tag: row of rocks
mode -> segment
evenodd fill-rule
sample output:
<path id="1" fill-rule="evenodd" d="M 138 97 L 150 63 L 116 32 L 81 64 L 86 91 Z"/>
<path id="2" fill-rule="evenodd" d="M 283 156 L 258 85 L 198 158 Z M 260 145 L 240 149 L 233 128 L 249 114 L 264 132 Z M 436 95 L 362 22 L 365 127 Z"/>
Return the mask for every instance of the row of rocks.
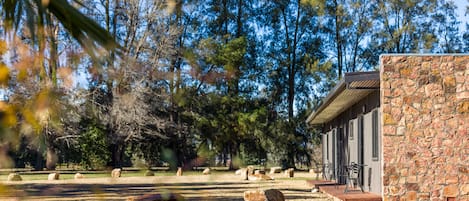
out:
<path id="1" fill-rule="evenodd" d="M 263 190 L 245 191 L 244 193 L 244 197 L 243 195 L 244 201 L 285 201 L 285 199 L 283 193 L 278 190 L 274 189 L 269 189 L 267 190 Z"/>
<path id="2" fill-rule="evenodd" d="M 23 180 L 21 176 L 17 173 L 10 173 L 7 178 L 7 181 L 21 181 Z M 50 173 L 48 176 L 48 180 L 59 180 L 60 176 L 60 173 Z M 74 179 L 83 179 L 84 177 L 85 176 L 80 173 L 76 173 L 74 176 Z"/>
<path id="3" fill-rule="evenodd" d="M 243 177 L 245 177 L 251 175 L 264 175 L 266 174 L 265 170 L 255 170 L 253 166 L 248 166 L 247 168 L 243 168 L 239 169 L 235 172 L 235 175 L 240 175 Z M 289 168 L 284 171 L 285 176 L 292 177 L 294 177 L 294 168 Z M 270 174 L 281 173 L 282 170 L 281 167 L 274 167 L 270 169 Z"/>
<path id="4" fill-rule="evenodd" d="M 17 173 L 10 173 L 7 178 L 7 181 L 22 181 L 22 177 Z M 122 170 L 120 168 L 116 168 L 111 171 L 111 177 L 113 178 L 117 178 L 121 177 Z M 60 176 L 60 173 L 56 172 L 57 173 L 50 173 L 48 176 L 48 180 L 59 180 Z M 148 171 L 145 171 L 144 176 L 153 176 L 156 174 L 152 171 L 150 170 L 146 170 Z M 83 179 L 84 177 L 84 175 L 80 173 L 76 173 L 74 176 L 74 179 Z M 210 168 L 206 168 L 205 170 L 204 168 L 203 174 L 206 175 L 211 174 L 211 170 Z M 175 175 L 179 176 L 182 176 L 183 173 L 182 168 L 178 168 L 177 174 Z"/>
<path id="5" fill-rule="evenodd" d="M 245 191 L 243 195 L 243 197 L 244 201 L 285 201 L 285 198 L 282 192 L 278 190 L 274 189 L 268 189 L 266 190 L 261 190 Z M 182 195 L 175 193 L 167 193 L 159 194 L 161 193 L 158 193 L 154 194 L 147 194 L 145 195 L 128 198 L 127 201 L 184 201 L 185 199 Z"/>

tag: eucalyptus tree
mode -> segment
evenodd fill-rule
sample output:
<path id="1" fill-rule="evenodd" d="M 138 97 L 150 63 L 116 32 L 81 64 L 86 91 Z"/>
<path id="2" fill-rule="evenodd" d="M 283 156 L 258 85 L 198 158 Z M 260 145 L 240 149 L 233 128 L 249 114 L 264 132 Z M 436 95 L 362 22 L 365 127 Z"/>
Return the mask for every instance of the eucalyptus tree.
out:
<path id="1" fill-rule="evenodd" d="M 145 141 L 146 137 L 151 138 L 168 139 L 169 133 L 184 131 L 183 129 L 170 130 L 177 127 L 171 108 L 172 104 L 170 98 L 175 85 L 165 83 L 174 83 L 175 62 L 183 51 L 175 48 L 183 29 L 178 27 L 176 22 L 172 21 L 174 12 L 178 13 L 177 6 L 168 4 L 163 1 L 143 1 L 131 0 L 129 1 L 88 1 L 87 4 L 93 5 L 97 8 L 94 13 L 89 13 L 97 19 L 102 19 L 103 25 L 122 46 L 121 52 L 110 56 L 115 58 L 107 61 L 102 65 L 93 65 L 90 71 L 88 97 L 92 116 L 98 119 L 105 129 L 110 144 L 108 149 L 112 155 L 109 165 L 119 167 L 123 164 L 124 151 L 133 143 L 139 143 Z M 178 128 L 183 128 L 180 124 Z"/>
<path id="2" fill-rule="evenodd" d="M 438 9 L 432 17 L 434 20 L 434 24 L 436 24 L 436 32 L 438 40 L 438 43 L 436 51 L 443 53 L 453 53 L 462 52 L 461 34 L 459 30 L 459 26 L 461 22 L 457 18 L 456 10 L 457 8 L 453 1 L 439 1 L 439 5 Z"/>
<path id="3" fill-rule="evenodd" d="M 434 47 L 437 40 L 434 32 L 431 28 L 431 16 L 437 8 L 438 4 L 436 0 L 427 1 L 415 0 L 409 1 L 393 0 L 389 1 L 375 0 L 369 3 L 377 5 L 374 16 L 375 17 L 374 30 L 372 37 L 371 45 L 376 55 L 375 57 L 377 62 L 377 56 L 382 53 L 414 53 L 431 51 Z"/>
<path id="4" fill-rule="evenodd" d="M 263 1 L 263 14 L 266 18 L 261 18 L 263 26 L 262 29 L 267 33 L 263 35 L 262 41 L 264 41 L 266 66 L 270 66 L 269 75 L 270 82 L 267 86 L 268 95 L 274 103 L 274 108 L 282 118 L 288 119 L 288 126 L 283 137 L 288 143 L 288 148 L 284 156 L 284 165 L 289 166 L 294 166 L 294 159 L 296 150 L 297 138 L 294 130 L 295 126 L 295 110 L 300 111 L 304 109 L 310 89 L 306 86 L 315 82 L 312 78 L 311 69 L 317 69 L 321 66 L 326 63 L 324 52 L 322 50 L 323 44 L 319 33 L 318 8 L 306 5 L 300 1 Z"/>

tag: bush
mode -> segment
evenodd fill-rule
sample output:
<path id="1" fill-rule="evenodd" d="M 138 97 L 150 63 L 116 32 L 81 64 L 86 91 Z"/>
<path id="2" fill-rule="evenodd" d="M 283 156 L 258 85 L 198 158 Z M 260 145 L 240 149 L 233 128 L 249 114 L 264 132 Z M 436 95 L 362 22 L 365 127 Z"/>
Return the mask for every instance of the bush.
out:
<path id="1" fill-rule="evenodd" d="M 80 136 L 78 140 L 79 144 L 79 148 L 81 155 L 81 160 L 80 164 L 84 167 L 88 169 L 96 169 L 105 167 L 110 158 L 110 153 L 107 148 L 108 144 L 105 133 L 103 129 L 95 125 L 90 125 Z"/>

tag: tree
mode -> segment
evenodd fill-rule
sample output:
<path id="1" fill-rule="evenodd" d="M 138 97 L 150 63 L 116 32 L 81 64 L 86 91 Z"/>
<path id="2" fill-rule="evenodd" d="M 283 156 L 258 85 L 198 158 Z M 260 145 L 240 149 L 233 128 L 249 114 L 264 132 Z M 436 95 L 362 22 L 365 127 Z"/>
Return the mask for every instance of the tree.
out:
<path id="1" fill-rule="evenodd" d="M 379 54 L 386 53 L 416 53 L 420 51 L 429 51 L 433 49 L 436 39 L 435 35 L 430 27 L 431 27 L 430 15 L 431 15 L 437 7 L 437 1 L 421 1 L 417 0 L 407 1 L 396 0 L 388 1 L 377 0 L 369 3 L 378 5 L 375 11 L 375 29 L 372 37 L 375 40 L 370 44 L 374 49 L 376 61 Z"/>
<path id="2" fill-rule="evenodd" d="M 48 169 L 55 169 L 56 155 L 53 146 L 54 139 L 61 130 L 60 114 L 58 110 L 62 110 L 64 100 L 53 100 L 63 96 L 63 91 L 58 86 L 58 35 L 60 31 L 59 22 L 68 32 L 92 57 L 97 59 L 101 48 L 110 49 L 117 48 L 116 44 L 107 32 L 92 20 L 84 15 L 64 0 L 46 2 L 25 0 L 23 1 L 4 1 L 0 4 L 2 17 L 5 21 L 3 28 L 13 37 L 8 37 L 8 42 L 15 59 L 10 59 L 14 69 L 19 70 L 14 73 L 16 83 L 10 86 L 13 92 L 21 85 L 29 87 L 30 92 L 19 94 L 16 98 L 23 99 L 23 103 L 30 102 L 21 111 L 24 119 L 23 124 L 33 127 L 36 132 L 41 134 L 40 138 L 45 140 L 45 145 L 47 149 L 46 164 Z M 25 82 L 23 78 L 29 74 L 34 77 L 30 80 Z M 23 66 L 31 61 L 30 67 Z M 15 104 L 15 97 L 9 102 Z M 41 168 L 40 162 L 38 164 L 36 168 Z M 30 56 L 35 59 L 32 63 Z M 23 45 L 28 44 L 31 49 Z M 18 36 L 24 40 L 19 40 Z"/>
<path id="3" fill-rule="evenodd" d="M 434 22 L 436 22 L 438 26 L 437 26 L 436 30 L 438 42 L 437 52 L 446 53 L 456 53 L 462 51 L 462 43 L 461 45 L 459 26 L 460 23 L 457 18 L 457 14 L 455 12 L 457 8 L 453 1 L 441 1 L 439 8 L 433 16 Z"/>

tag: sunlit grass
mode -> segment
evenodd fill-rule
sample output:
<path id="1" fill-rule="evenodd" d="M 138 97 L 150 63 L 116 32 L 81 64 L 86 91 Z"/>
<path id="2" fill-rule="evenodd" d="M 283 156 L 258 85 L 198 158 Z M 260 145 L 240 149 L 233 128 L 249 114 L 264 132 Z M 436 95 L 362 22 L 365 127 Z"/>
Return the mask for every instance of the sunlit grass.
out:
<path id="1" fill-rule="evenodd" d="M 314 177 L 292 177 L 294 178 L 286 177 L 278 177 L 280 178 L 275 178 L 275 180 L 310 180 L 316 178 Z"/>
<path id="2" fill-rule="evenodd" d="M 22 178 L 23 181 L 42 180 L 47 180 L 48 178 L 49 172 L 23 172 L 25 173 L 18 172 Z M 84 175 L 85 179 L 88 178 L 111 178 L 111 172 L 105 172 L 99 171 L 101 172 L 85 171 L 77 171 Z M 120 177 L 140 177 L 144 176 L 145 170 L 140 171 L 123 171 Z M 65 180 L 74 179 L 75 172 L 67 172 L 65 173 L 58 171 L 60 174 L 60 180 Z M 176 176 L 176 171 L 153 171 L 156 176 Z M 202 175 L 202 170 L 198 171 L 184 171 L 183 174 L 184 176 L 197 175 Z M 0 176 L 0 181 L 6 181 L 9 173 L 2 173 Z M 226 174 L 228 171 L 212 171 L 211 174 L 213 175 Z"/>

